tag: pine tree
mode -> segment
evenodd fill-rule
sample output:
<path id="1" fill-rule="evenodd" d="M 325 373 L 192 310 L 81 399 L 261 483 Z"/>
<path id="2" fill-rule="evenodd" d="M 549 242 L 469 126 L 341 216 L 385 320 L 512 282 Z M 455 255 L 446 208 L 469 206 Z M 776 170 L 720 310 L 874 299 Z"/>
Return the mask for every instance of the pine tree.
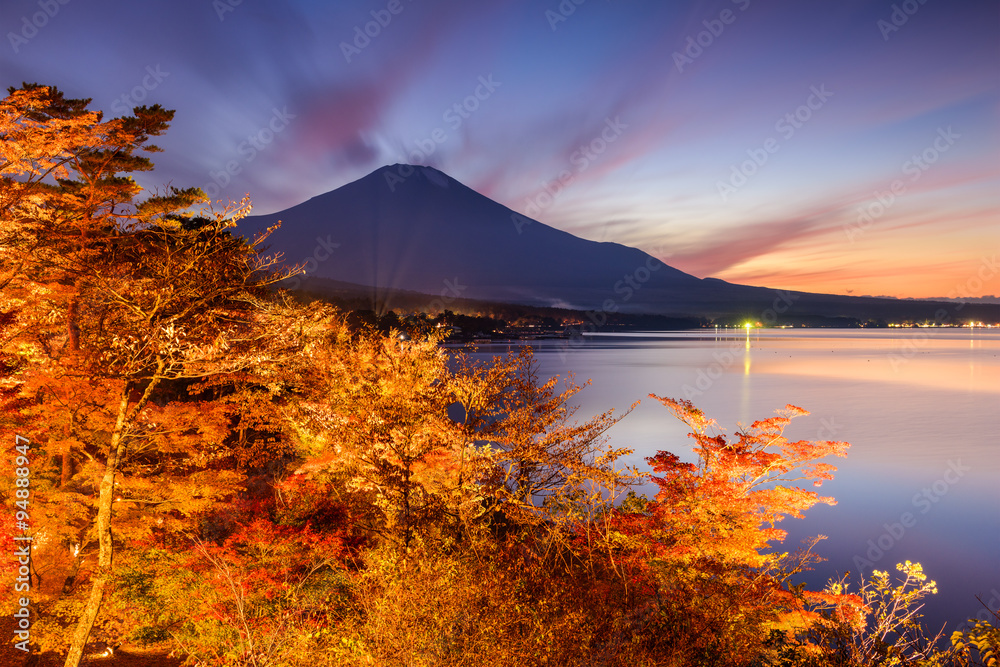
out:
<path id="1" fill-rule="evenodd" d="M 157 151 L 148 141 L 166 130 L 173 113 L 157 106 L 135 108 L 132 116 L 104 121 L 101 114 L 85 110 L 90 100 L 67 100 L 55 89 L 27 84 L 0 103 L 0 237 L 5 301 L 22 309 L 15 342 L 29 354 L 24 390 L 34 401 L 35 438 L 50 456 L 61 458 L 58 482 L 52 474 L 49 487 L 55 505 L 73 517 L 68 526 L 93 523 L 81 538 L 98 543 L 97 567 L 90 575 L 91 591 L 73 635 L 66 666 L 77 665 L 99 612 L 113 566 L 115 516 L 129 516 L 124 507 L 202 501 L 233 490 L 236 478 L 230 471 L 212 469 L 203 462 L 224 440 L 231 421 L 219 405 L 184 406 L 185 394 L 199 381 L 268 368 L 267 362 L 294 345 L 294 309 L 269 301 L 268 286 L 284 276 L 272 270 L 277 259 L 260 254 L 261 237 L 250 242 L 232 234 L 235 222 L 250 209 L 248 203 L 218 212 L 191 209 L 206 198 L 200 190 L 167 188 L 165 193 L 146 197 L 128 174 L 153 168 L 141 151 Z M 135 481 L 153 476 L 166 485 L 159 496 Z"/>

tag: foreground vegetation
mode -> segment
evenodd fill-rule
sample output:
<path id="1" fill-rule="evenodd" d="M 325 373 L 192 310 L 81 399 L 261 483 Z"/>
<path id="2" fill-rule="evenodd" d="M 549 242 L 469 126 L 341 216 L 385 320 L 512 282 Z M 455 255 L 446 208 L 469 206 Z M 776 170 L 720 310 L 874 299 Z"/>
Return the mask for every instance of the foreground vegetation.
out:
<path id="1" fill-rule="evenodd" d="M 982 623 L 939 644 L 923 635 L 916 613 L 922 597 L 935 591 L 918 564 L 906 563 L 865 583 L 835 582 L 820 592 L 793 583 L 815 556 L 782 551 L 780 522 L 828 499 L 797 485 L 830 479 L 835 468 L 819 460 L 846 452 L 846 442 L 788 441 L 782 433 L 791 419 L 808 413 L 792 405 L 727 437 L 689 402 L 651 396 L 691 430 L 694 463 L 662 450 L 644 474 L 621 464 L 629 450 L 610 448 L 604 433 L 624 415 L 610 412 L 576 422 L 571 402 L 580 385 L 538 378 L 530 350 L 485 362 L 460 353 L 447 356 L 434 336 L 415 341 L 354 325 L 326 303 L 296 303 L 271 286 L 293 272 L 262 252 L 263 238 L 246 241 L 230 232 L 249 204 L 217 212 L 205 208 L 201 191 L 173 189 L 144 198 L 129 174 L 150 169 L 149 140 L 165 131 L 173 112 L 139 106 L 129 118 L 106 120 L 51 88 L 25 85 L 0 102 L 0 312 L 0 368 L 4 455 L 0 460 L 0 545 L 13 555 L 15 536 L 31 536 L 31 648 L 64 652 L 66 666 L 79 665 L 89 641 L 169 644 L 192 665 L 903 665 L 994 664 L 998 630 Z M 19 563 L 5 555 L 0 571 L 2 589 L 13 592 Z M 633 493 L 636 485 L 652 480 L 658 491 L 652 499 Z M 3 595 L 4 613 L 14 613 L 17 596 Z"/>

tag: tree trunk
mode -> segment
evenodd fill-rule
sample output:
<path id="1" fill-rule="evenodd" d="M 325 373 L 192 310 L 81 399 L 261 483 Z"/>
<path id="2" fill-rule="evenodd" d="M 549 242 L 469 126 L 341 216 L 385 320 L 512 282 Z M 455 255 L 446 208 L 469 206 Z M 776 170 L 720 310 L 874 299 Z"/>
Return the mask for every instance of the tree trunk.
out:
<path id="1" fill-rule="evenodd" d="M 70 350 L 75 353 L 79 351 L 79 335 L 80 331 L 78 322 L 79 312 L 77 297 L 75 294 L 71 298 L 67 308 L 67 330 L 69 346 Z"/>
<path id="2" fill-rule="evenodd" d="M 120 459 L 124 451 L 123 436 L 126 426 L 126 417 L 128 410 L 130 388 L 127 384 L 122 391 L 115 428 L 112 434 L 105 473 L 100 484 L 96 525 L 99 543 L 99 553 L 97 569 L 92 577 L 92 589 L 88 600 L 74 632 L 64 667 L 78 667 L 83 656 L 83 652 L 101 607 L 106 586 L 112 572 L 113 544 L 111 530 L 111 525 L 115 478 Z"/>
<path id="3" fill-rule="evenodd" d="M 63 450 L 61 454 L 61 466 L 60 487 L 65 487 L 70 481 L 73 475 L 73 468 L 71 448 L 70 442 L 65 442 L 63 446 Z"/>
<path id="4" fill-rule="evenodd" d="M 79 352 L 79 326 L 78 322 L 79 316 L 78 301 L 75 293 L 70 300 L 67 309 L 67 331 L 70 350 L 74 354 Z M 72 476 L 72 457 L 70 444 L 66 443 L 62 452 L 62 464 L 60 486 L 65 487 Z M 73 418 L 75 421 L 75 414 Z"/>
<path id="5" fill-rule="evenodd" d="M 411 489 L 410 485 L 411 467 L 412 464 L 408 457 L 405 460 L 403 487 L 404 517 L 405 521 L 404 538 L 404 548 L 408 548 L 412 537 L 410 494 Z"/>

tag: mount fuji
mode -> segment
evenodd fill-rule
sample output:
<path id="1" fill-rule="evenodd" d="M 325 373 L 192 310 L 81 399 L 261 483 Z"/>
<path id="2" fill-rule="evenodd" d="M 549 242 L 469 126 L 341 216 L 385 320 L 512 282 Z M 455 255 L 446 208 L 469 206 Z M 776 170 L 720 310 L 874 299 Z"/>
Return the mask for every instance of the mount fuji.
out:
<path id="1" fill-rule="evenodd" d="M 428 294 L 428 300 L 457 298 L 613 312 L 693 316 L 745 315 L 766 322 L 787 313 L 799 316 L 870 318 L 935 318 L 935 314 L 950 303 L 817 294 L 738 285 L 711 278 L 700 279 L 685 273 L 640 250 L 616 243 L 588 241 L 524 216 L 480 194 L 431 166 L 396 165 L 383 167 L 358 180 L 275 214 L 248 217 L 239 224 L 242 232 L 251 234 L 281 221 L 281 226 L 269 240 L 272 251 L 282 251 L 287 262 L 305 265 L 305 282 L 335 281 L 363 286 L 380 308 L 392 308 L 393 295 L 404 291 Z M 985 308 L 1000 320 L 1000 306 L 968 305 L 969 311 Z M 292 278 L 289 287 L 299 287 L 304 278 Z"/>

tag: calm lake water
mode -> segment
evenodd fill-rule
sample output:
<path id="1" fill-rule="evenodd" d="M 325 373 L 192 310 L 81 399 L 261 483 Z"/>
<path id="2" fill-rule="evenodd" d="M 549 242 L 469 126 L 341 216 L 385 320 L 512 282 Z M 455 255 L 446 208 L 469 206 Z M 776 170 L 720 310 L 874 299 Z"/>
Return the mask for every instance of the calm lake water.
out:
<path id="1" fill-rule="evenodd" d="M 806 577 L 811 586 L 820 587 L 832 576 L 848 572 L 856 583 L 859 571 L 868 579 L 873 568 L 894 571 L 896 562 L 919 561 L 940 590 L 925 605 L 925 620 L 936 629 L 947 622 L 949 631 L 983 610 L 975 595 L 997 607 L 1000 595 L 1000 330 L 923 329 L 698 331 L 590 335 L 581 339 L 532 341 L 543 377 L 574 374 L 579 383 L 591 378 L 593 384 L 576 396 L 581 420 L 611 407 L 624 410 L 636 399 L 643 403 L 610 431 L 612 443 L 636 450 L 630 462 L 648 470 L 643 458 L 663 448 L 693 461 L 685 427 L 649 394 L 689 399 L 729 433 L 790 403 L 808 409 L 812 414 L 794 419 L 785 434 L 792 439 L 833 439 L 852 443 L 847 458 L 826 459 L 840 468 L 833 479 L 818 490 L 839 500 L 836 506 L 817 505 L 801 520 L 787 519 L 781 526 L 790 532 L 784 549 L 795 550 L 803 538 L 820 533 L 829 537 L 815 548 L 827 560 Z M 480 346 L 482 354 L 503 353 L 507 345 Z"/>

